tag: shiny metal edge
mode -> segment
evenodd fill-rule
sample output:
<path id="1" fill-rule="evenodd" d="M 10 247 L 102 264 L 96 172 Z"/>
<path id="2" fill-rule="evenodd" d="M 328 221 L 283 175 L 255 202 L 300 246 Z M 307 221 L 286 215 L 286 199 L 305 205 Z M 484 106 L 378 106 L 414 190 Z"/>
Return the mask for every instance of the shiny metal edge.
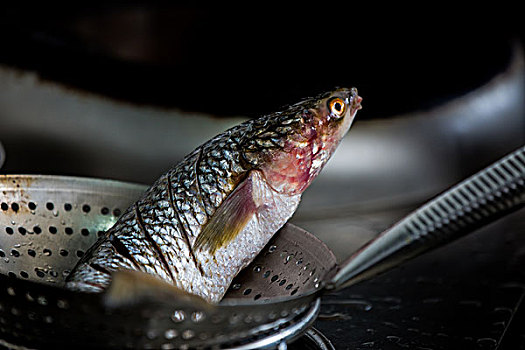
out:
<path id="1" fill-rule="evenodd" d="M 7 190 L 13 190 L 18 188 L 15 184 L 22 183 L 26 186 L 31 187 L 32 190 L 48 190 L 51 188 L 55 190 L 61 190 L 65 184 L 68 190 L 82 192 L 88 188 L 89 192 L 98 191 L 104 191 L 104 193 L 119 194 L 123 192 L 136 192 L 139 194 L 145 191 L 148 187 L 147 185 L 116 180 L 89 177 L 85 177 L 58 175 L 41 175 L 19 174 L 9 174 L 5 175 L 0 175 L 0 189 Z"/>
<path id="2" fill-rule="evenodd" d="M 319 297 L 313 305 L 299 321 L 277 332 L 273 332 L 271 335 L 247 344 L 229 348 L 230 349 L 240 350 L 259 349 L 272 348 L 277 346 L 283 342 L 290 342 L 296 339 L 315 321 L 320 310 L 321 300 Z"/>

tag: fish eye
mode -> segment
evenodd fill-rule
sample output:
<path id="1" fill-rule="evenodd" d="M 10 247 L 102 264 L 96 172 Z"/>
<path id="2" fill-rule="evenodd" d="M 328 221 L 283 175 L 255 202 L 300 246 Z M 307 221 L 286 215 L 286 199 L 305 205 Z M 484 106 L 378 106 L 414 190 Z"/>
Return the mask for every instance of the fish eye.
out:
<path id="1" fill-rule="evenodd" d="M 337 117 L 340 117 L 344 115 L 346 109 L 346 105 L 342 99 L 340 98 L 333 98 L 328 103 L 331 113 Z"/>

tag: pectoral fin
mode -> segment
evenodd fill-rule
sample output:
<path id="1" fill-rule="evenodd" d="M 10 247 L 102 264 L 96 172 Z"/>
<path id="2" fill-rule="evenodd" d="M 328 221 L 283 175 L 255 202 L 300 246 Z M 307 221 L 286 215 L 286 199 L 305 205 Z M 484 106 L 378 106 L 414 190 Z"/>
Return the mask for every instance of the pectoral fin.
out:
<path id="1" fill-rule="evenodd" d="M 254 175 L 257 173 L 253 170 L 248 177 L 240 183 L 234 191 L 226 198 L 206 224 L 198 236 L 194 244 L 194 249 L 207 249 L 212 255 L 218 249 L 224 246 L 233 240 L 243 229 L 255 213 L 259 206 L 254 185 L 257 181 Z"/>

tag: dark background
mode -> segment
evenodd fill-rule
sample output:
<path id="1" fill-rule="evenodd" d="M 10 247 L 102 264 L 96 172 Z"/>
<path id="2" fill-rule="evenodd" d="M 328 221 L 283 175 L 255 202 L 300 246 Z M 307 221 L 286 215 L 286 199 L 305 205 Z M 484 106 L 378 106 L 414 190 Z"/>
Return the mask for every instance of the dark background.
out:
<path id="1" fill-rule="evenodd" d="M 104 95 L 137 103 L 181 108 L 188 111 L 208 112 L 218 115 L 242 115 L 255 116 L 335 86 L 357 86 L 366 99 L 360 118 L 386 117 L 400 113 L 431 107 L 481 85 L 506 65 L 512 43 L 523 42 L 524 37 L 516 9 L 499 6 L 484 7 L 479 5 L 464 12 L 443 3 L 422 8 L 378 5 L 374 8 L 364 9 L 357 2 L 345 7 L 321 4 L 311 9 L 256 8 L 199 8 L 156 2 L 132 2 L 125 5 L 109 2 L 103 5 L 81 2 L 73 5 L 50 6 L 47 2 L 39 5 L 11 4 L 0 13 L 0 63 L 40 72 L 41 77 Z"/>

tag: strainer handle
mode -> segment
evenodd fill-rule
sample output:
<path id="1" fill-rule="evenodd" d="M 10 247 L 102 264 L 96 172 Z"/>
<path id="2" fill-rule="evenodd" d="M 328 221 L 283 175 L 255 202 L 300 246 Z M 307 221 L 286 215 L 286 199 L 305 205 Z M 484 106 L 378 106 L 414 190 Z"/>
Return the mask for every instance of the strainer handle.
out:
<path id="1" fill-rule="evenodd" d="M 461 237 L 490 222 L 525 205 L 525 145 L 510 154 L 444 192 L 422 206 L 371 241 L 345 261 L 327 286 L 328 289 L 341 289 L 382 272 L 422 253 L 438 247 Z"/>

